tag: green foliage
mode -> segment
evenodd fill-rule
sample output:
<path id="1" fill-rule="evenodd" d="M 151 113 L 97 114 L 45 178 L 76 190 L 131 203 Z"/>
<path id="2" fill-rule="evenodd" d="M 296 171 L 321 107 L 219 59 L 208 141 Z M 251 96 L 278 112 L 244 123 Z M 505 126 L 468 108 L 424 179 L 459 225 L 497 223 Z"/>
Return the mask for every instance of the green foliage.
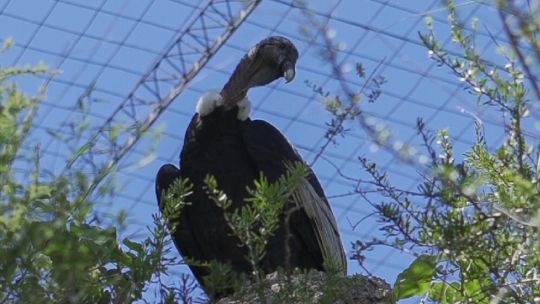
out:
<path id="1" fill-rule="evenodd" d="M 417 122 L 417 128 L 427 154 L 422 154 L 417 161 L 410 157 L 411 148 L 404 143 L 393 139 L 391 130 L 367 115 L 360 102 L 361 97 L 376 100 L 381 94 L 377 90 L 384 81 L 373 82 L 375 77 L 366 77 L 366 72 L 360 63 L 355 69 L 359 77 L 366 80 L 360 90 L 353 90 L 343 74 L 334 43 L 328 34 L 329 27 L 323 22 L 317 22 L 310 12 L 304 12 L 307 20 L 301 30 L 308 37 L 320 37 L 325 50 L 321 52 L 322 60 L 330 65 L 333 78 L 337 80 L 341 89 L 338 97 L 333 96 L 323 88 L 308 82 L 308 86 L 321 97 L 333 119 L 328 123 L 327 140 L 315 158 L 315 162 L 337 135 L 346 135 L 345 120 L 354 119 L 371 138 L 375 144 L 418 170 L 420 179 L 418 190 L 402 189 L 391 182 L 386 172 L 363 156 L 359 158 L 363 168 L 371 177 L 367 182 L 365 178 L 342 177 L 356 182 L 355 191 L 374 207 L 382 225 L 384 237 L 365 242 L 359 240 L 353 244 L 353 256 L 362 266 L 365 252 L 376 246 L 389 246 L 418 257 L 399 277 L 393 290 L 397 300 L 415 295 L 423 297 L 421 303 L 536 303 L 540 298 L 540 181 L 540 155 L 538 139 L 540 84 L 538 73 L 540 65 L 540 44 L 538 38 L 540 26 L 540 5 L 527 2 L 497 0 L 484 4 L 498 14 L 508 43 L 496 41 L 500 37 L 492 37 L 504 63 L 493 62 L 482 57 L 475 37 L 481 20 L 472 17 L 470 24 L 463 24 L 453 1 L 445 0 L 450 28 L 452 51 L 443 46 L 434 28 L 433 18 L 426 16 L 427 32 L 419 35 L 430 57 L 438 65 L 451 70 L 479 107 L 488 108 L 493 113 L 500 113 L 506 137 L 505 143 L 487 143 L 481 118 L 469 112 L 475 124 L 476 142 L 462 155 L 456 155 L 448 130 L 429 131 L 420 117 Z M 369 198 L 371 189 L 384 198 L 377 202 Z M 315 28 L 319 35 L 312 35 L 307 27 Z M 299 7 L 306 7 L 305 1 L 297 1 Z M 371 93 L 363 93 L 365 87 L 374 89 Z"/>
<path id="2" fill-rule="evenodd" d="M 31 145 L 27 138 L 43 90 L 35 97 L 29 96 L 20 91 L 15 84 L 8 82 L 17 76 L 48 72 L 43 66 L 0 68 L 0 286 L 0 303 L 126 303 L 141 299 L 151 279 L 160 275 L 173 260 L 163 257 L 167 252 L 166 234 L 162 220 L 154 217 L 154 224 L 147 239 L 141 241 L 125 238 L 120 241 L 115 225 L 97 224 L 101 216 L 93 210 L 95 203 L 87 194 L 90 179 L 84 172 L 73 170 L 44 179 L 39 146 L 28 156 L 21 147 Z M 14 163 L 27 167 L 30 173 L 22 177 L 15 174 L 13 167 Z M 163 300 L 175 298 L 176 290 L 161 286 Z M 77 150 L 72 159 L 85 154 L 90 144 L 84 144 Z M 124 215 L 119 213 L 117 227 L 123 226 Z"/>
<path id="3" fill-rule="evenodd" d="M 258 264 L 264 256 L 268 239 L 278 227 L 279 222 L 286 200 L 293 192 L 307 173 L 305 165 L 298 163 L 286 174 L 281 177 L 274 183 L 269 183 L 265 176 L 261 174 L 260 178 L 254 181 L 254 189 L 248 189 L 249 197 L 245 200 L 246 204 L 240 208 L 234 208 L 231 200 L 229 200 L 224 192 L 219 190 L 216 180 L 212 177 L 208 176 L 205 181 L 209 192 L 209 196 L 217 205 L 225 210 L 225 218 L 233 233 L 248 250 L 250 262 L 255 272 L 258 273 Z"/>
<path id="4" fill-rule="evenodd" d="M 432 278 L 436 271 L 436 257 L 427 255 L 421 255 L 406 269 L 398 275 L 393 290 L 395 299 L 403 299 L 415 295 L 422 294 L 429 290 Z"/>
<path id="5" fill-rule="evenodd" d="M 484 134 L 482 121 L 473 114 L 476 130 L 476 141 L 463 156 L 456 156 L 448 130 L 439 130 L 433 135 L 419 118 L 417 126 L 428 155 L 426 165 L 418 167 L 423 179 L 418 192 L 401 190 L 390 183 L 386 174 L 366 159 L 361 158 L 362 166 L 371 176 L 376 188 L 389 200 L 376 204 L 387 239 L 357 244 L 355 255 L 362 261 L 362 251 L 378 245 L 389 245 L 407 252 L 415 252 L 419 256 L 398 278 L 393 291 L 398 300 L 415 295 L 423 296 L 425 301 L 440 303 L 488 303 L 495 301 L 502 303 L 533 303 L 540 298 L 539 276 L 540 258 L 540 187 L 539 176 L 540 152 L 534 153 L 535 144 L 526 135 L 532 132 L 525 127 L 530 125 L 530 111 L 539 83 L 532 81 L 528 87 L 523 79 L 535 65 L 532 61 L 523 61 L 511 37 L 511 49 L 504 54 L 504 69 L 482 58 L 475 47 L 475 31 L 478 20 L 472 20 L 472 32 L 466 32 L 452 1 L 447 1 L 452 40 L 463 50 L 461 56 L 453 55 L 443 48 L 432 27 L 431 19 L 427 18 L 429 33 L 419 35 L 435 62 L 452 70 L 476 99 L 480 106 L 493 108 L 509 118 L 505 124 L 506 140 L 495 148 L 489 145 Z M 516 9 L 502 1 L 499 8 L 506 29 L 516 36 L 523 30 L 510 27 L 505 11 Z M 538 28 L 539 18 L 527 17 Z M 540 49 L 533 44 L 532 54 Z M 512 18 L 521 17 L 516 11 Z"/>
<path id="6" fill-rule="evenodd" d="M 187 200 L 188 196 L 192 194 L 193 186 L 188 179 L 178 178 L 173 183 L 168 190 L 162 194 L 161 204 L 162 204 L 161 208 L 164 220 L 167 225 L 171 234 L 175 231 L 180 214 L 183 207 L 190 204 Z"/>
<path id="7" fill-rule="evenodd" d="M 224 290 L 232 290 L 235 294 L 240 295 L 242 294 L 243 285 L 246 280 L 244 276 L 233 271 L 230 264 L 226 264 L 220 263 L 216 261 L 210 261 L 203 266 L 208 267 L 209 274 L 203 278 L 205 288 L 207 293 L 210 295 L 218 294 L 220 292 Z"/>
<path id="8" fill-rule="evenodd" d="M 280 177 L 276 182 L 272 183 L 268 182 L 267 178 L 261 173 L 259 179 L 254 181 L 254 188 L 248 188 L 249 197 L 245 200 L 245 204 L 239 208 L 236 208 L 224 192 L 218 189 L 217 181 L 211 176 L 206 176 L 205 183 L 209 193 L 209 197 L 220 207 L 224 209 L 224 216 L 233 234 L 240 240 L 240 244 L 247 249 L 248 256 L 248 260 L 253 270 L 253 279 L 259 284 L 260 298 L 265 299 L 262 284 L 265 275 L 259 270 L 259 262 L 264 258 L 268 241 L 276 229 L 278 228 L 279 222 L 283 215 L 285 203 L 307 174 L 307 167 L 300 162 L 290 166 L 288 173 Z M 215 286 L 210 289 L 222 288 L 220 286 Z M 223 282 L 221 277 L 218 282 Z M 227 267 L 221 265 L 218 267 Z"/>

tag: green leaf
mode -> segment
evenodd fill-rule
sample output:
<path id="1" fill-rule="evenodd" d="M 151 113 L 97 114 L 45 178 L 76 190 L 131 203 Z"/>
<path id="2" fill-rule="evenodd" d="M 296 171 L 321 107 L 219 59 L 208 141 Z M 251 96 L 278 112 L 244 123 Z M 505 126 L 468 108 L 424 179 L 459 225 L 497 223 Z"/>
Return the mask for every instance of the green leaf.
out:
<path id="1" fill-rule="evenodd" d="M 437 259 L 435 256 L 421 255 L 406 269 L 398 275 L 393 290 L 394 296 L 396 300 L 403 299 L 416 295 L 420 295 L 426 292 L 429 288 L 433 275 L 435 274 L 436 268 L 435 268 Z"/>
<path id="2" fill-rule="evenodd" d="M 460 289 L 460 284 L 457 282 L 448 283 L 439 281 L 433 283 L 431 290 L 429 292 L 430 298 L 440 304 L 446 304 L 457 303 L 461 301 L 462 297 L 459 291 Z"/>
<path id="3" fill-rule="evenodd" d="M 51 197 L 51 190 L 49 186 L 43 185 L 36 185 L 38 186 L 33 186 L 29 187 L 30 191 L 30 197 L 34 199 L 47 199 Z"/>
<path id="4" fill-rule="evenodd" d="M 130 249 L 138 253 L 143 253 L 144 251 L 143 245 L 142 245 L 139 243 L 132 241 L 128 239 L 124 239 L 123 244 L 125 245 Z"/>

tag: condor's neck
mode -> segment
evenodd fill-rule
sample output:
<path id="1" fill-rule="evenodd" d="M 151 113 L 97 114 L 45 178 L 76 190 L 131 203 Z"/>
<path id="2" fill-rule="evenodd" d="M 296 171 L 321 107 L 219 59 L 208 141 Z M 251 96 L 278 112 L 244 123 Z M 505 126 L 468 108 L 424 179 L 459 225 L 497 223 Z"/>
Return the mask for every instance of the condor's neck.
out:
<path id="1" fill-rule="evenodd" d="M 223 99 L 223 103 L 226 108 L 231 108 L 235 105 L 241 100 L 245 98 L 250 87 L 250 80 L 251 76 L 255 74 L 256 68 L 255 64 L 253 64 L 253 60 L 247 55 L 245 55 L 235 69 L 228 81 L 224 86 L 220 93 Z"/>

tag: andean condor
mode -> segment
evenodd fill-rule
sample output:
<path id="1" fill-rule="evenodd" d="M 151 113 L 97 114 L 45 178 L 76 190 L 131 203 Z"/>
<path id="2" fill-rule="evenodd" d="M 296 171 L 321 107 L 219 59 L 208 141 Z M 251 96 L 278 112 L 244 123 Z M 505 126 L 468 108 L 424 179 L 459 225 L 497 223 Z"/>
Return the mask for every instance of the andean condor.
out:
<path id="1" fill-rule="evenodd" d="M 214 176 L 220 190 L 224 191 L 235 207 L 242 206 L 247 195 L 247 187 L 253 188 L 253 181 L 263 173 L 271 183 L 287 172 L 291 163 L 304 160 L 281 132 L 265 121 L 249 119 L 250 104 L 246 94 L 251 87 L 266 85 L 282 76 L 288 83 L 295 77 L 295 65 L 298 58 L 298 51 L 290 41 L 283 37 L 273 36 L 260 41 L 241 60 L 227 83 L 219 93 L 206 93 L 199 99 L 195 113 L 186 131 L 184 143 L 180 156 L 180 170 L 171 164 L 162 165 L 156 177 L 156 194 L 161 210 L 160 198 L 177 177 L 188 178 L 193 185 L 193 192 L 187 199 L 189 203 L 181 211 L 173 237 L 174 242 L 183 257 L 198 261 L 216 261 L 230 264 L 237 273 L 253 273 L 246 256 L 246 250 L 233 235 L 223 216 L 223 210 L 208 198 L 204 180 L 208 174 Z M 290 210 L 289 227 L 285 227 L 284 215 L 280 220 L 280 225 L 268 242 L 266 253 L 259 266 L 266 274 L 285 267 L 323 270 L 323 260 L 330 258 L 346 271 L 346 260 L 336 222 L 322 188 L 315 174 L 309 169 L 306 180 L 285 205 L 283 214 Z M 205 267 L 190 265 L 192 272 L 204 289 L 203 277 L 208 273 Z"/>

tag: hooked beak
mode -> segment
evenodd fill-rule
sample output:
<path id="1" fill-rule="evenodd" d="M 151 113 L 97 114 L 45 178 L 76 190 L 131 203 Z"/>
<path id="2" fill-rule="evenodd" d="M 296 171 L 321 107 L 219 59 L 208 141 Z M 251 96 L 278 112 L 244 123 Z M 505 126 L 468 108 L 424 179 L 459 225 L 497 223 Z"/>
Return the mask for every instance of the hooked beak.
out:
<path id="1" fill-rule="evenodd" d="M 295 71 L 294 64 L 292 64 L 289 60 L 285 60 L 282 65 L 283 77 L 285 78 L 286 82 L 287 83 L 291 82 L 294 79 L 295 75 Z"/>
<path id="2" fill-rule="evenodd" d="M 285 79 L 286 83 L 290 82 L 294 79 L 295 75 L 295 70 L 296 58 L 288 51 L 280 48 L 277 62 L 282 74 L 281 76 Z"/>

